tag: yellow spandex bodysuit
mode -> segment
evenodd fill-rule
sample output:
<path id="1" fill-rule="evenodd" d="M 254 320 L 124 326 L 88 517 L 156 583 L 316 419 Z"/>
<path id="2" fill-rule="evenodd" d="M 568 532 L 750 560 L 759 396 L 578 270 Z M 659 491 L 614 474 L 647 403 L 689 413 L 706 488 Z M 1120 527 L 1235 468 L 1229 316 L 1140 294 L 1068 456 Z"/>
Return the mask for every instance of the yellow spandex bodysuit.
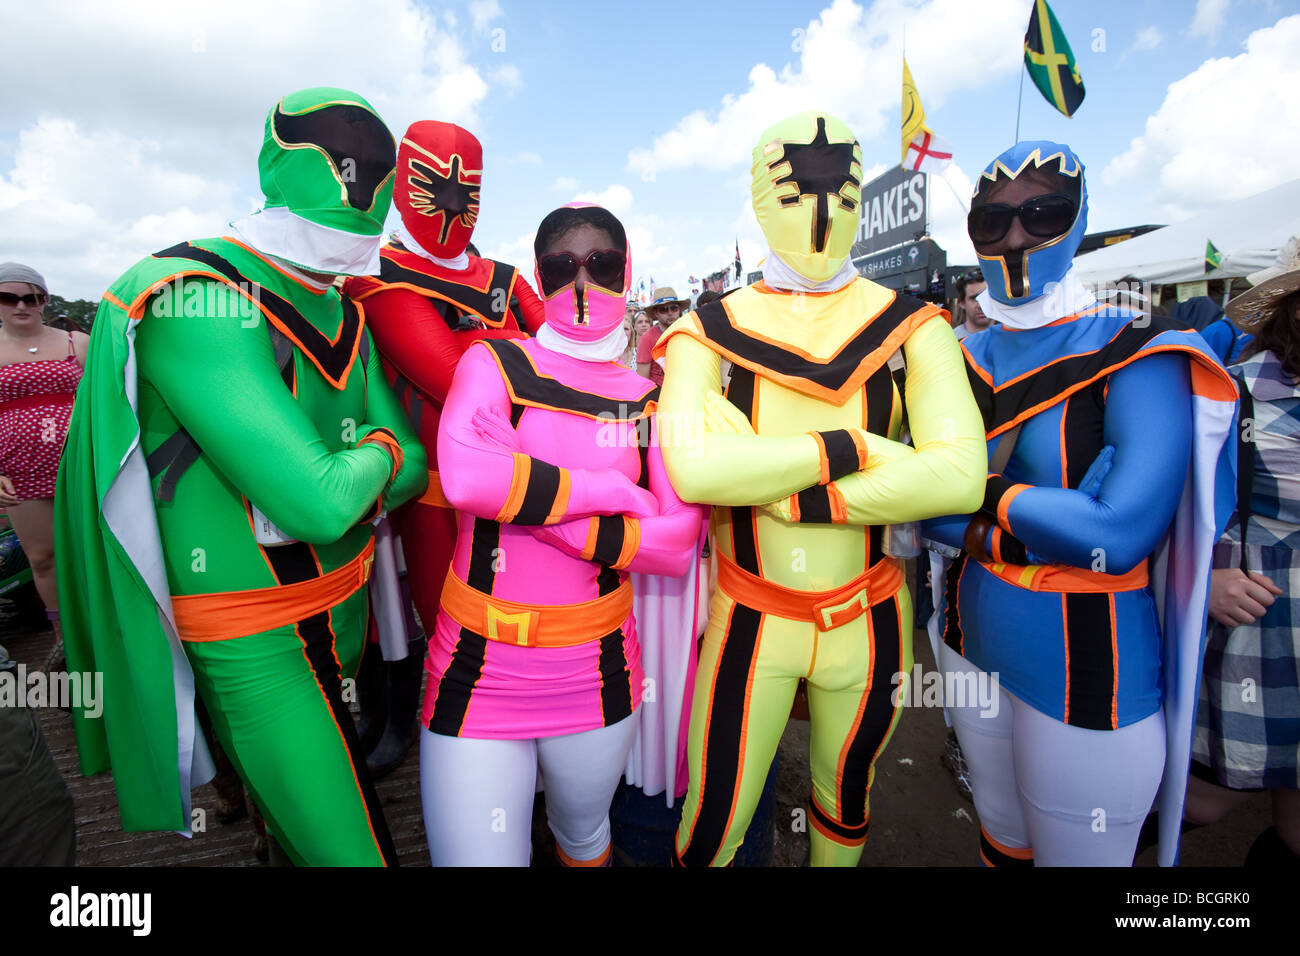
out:
<path id="1" fill-rule="evenodd" d="M 858 277 L 826 294 L 780 292 L 760 283 L 680 319 L 655 346 L 667 369 L 658 413 L 664 460 L 675 489 L 683 500 L 710 504 L 720 573 L 699 661 L 689 737 L 690 785 L 677 838 L 678 860 L 687 865 L 727 865 L 745 833 L 789 715 L 798 682 L 806 678 L 811 721 L 812 865 L 857 865 L 867 836 L 872 769 L 898 718 L 893 691 L 911 667 L 911 605 L 898 562 L 882 553 L 883 526 L 978 507 L 987 472 L 983 429 L 955 338 L 941 310 Z M 781 249 L 758 185 L 761 174 L 778 183 L 789 164 L 764 144 L 823 143 L 827 135 L 852 141 L 852 132 L 826 114 L 805 114 L 773 127 L 755 152 L 755 207 L 775 254 L 815 281 L 837 273 L 844 261 L 807 265 Z M 906 411 L 915 448 L 898 442 L 904 411 L 888 361 L 901 348 L 906 361 Z M 721 393 L 721 358 L 735 363 L 725 398 Z"/>

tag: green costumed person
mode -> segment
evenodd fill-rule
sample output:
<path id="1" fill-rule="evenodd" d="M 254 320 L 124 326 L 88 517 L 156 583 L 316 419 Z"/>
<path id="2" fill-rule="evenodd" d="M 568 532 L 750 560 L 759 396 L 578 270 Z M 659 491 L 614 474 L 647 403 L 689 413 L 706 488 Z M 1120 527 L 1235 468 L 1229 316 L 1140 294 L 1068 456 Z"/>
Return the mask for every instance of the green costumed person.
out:
<path id="1" fill-rule="evenodd" d="M 283 97 L 269 113 L 258 165 L 265 208 L 231 224 L 231 235 L 177 244 L 139 262 L 113 283 L 100 304 L 67 439 L 56 491 L 56 536 L 68 669 L 104 673 L 103 716 L 73 711 L 83 773 L 113 770 L 124 830 L 191 830 L 190 788 L 211 777 L 211 760 L 195 717 L 196 691 L 210 715 L 214 732 L 252 793 L 271 831 L 296 865 L 385 865 L 397 860 L 344 697 L 344 679 L 356 674 L 365 639 L 374 516 L 423 492 L 427 458 L 383 376 L 359 307 L 343 301 L 332 283 L 336 275 L 374 274 L 393 185 L 396 142 L 369 103 L 351 91 L 316 87 Z"/>

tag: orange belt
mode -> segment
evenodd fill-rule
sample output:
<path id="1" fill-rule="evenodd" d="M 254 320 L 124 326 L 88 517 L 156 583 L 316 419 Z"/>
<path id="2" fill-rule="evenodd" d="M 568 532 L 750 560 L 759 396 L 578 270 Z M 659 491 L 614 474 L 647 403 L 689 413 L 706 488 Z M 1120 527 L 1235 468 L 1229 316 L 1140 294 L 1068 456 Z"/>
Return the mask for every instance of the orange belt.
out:
<path id="1" fill-rule="evenodd" d="M 810 622 L 820 631 L 825 632 L 849 623 L 875 605 L 892 597 L 905 582 L 899 562 L 891 558 L 883 558 L 860 576 L 839 588 L 818 592 L 799 591 L 776 584 L 744 570 L 724 554 L 719 553 L 718 586 L 730 597 L 761 612 L 774 614 L 784 618 Z"/>
<path id="2" fill-rule="evenodd" d="M 418 503 L 443 508 L 454 509 L 453 505 L 448 501 L 442 491 L 439 474 L 437 471 L 429 470 L 428 475 L 429 479 L 427 488 L 423 495 L 417 499 Z"/>
<path id="3" fill-rule="evenodd" d="M 618 630 L 632 613 L 633 597 L 630 580 L 626 580 L 613 592 L 583 603 L 564 605 L 528 605 L 491 597 L 469 586 L 449 570 L 441 596 L 440 608 L 460 625 L 491 640 L 522 646 L 562 647 L 576 645 L 598 640 Z"/>
<path id="4" fill-rule="evenodd" d="M 1031 565 L 1023 566 L 989 561 L 980 563 L 986 570 L 1010 584 L 1019 588 L 1034 591 L 1070 593 L 1102 593 L 1134 590 L 1144 588 L 1148 585 L 1148 561 L 1143 561 L 1125 575 L 1114 575 L 1062 565 Z"/>
<path id="5" fill-rule="evenodd" d="M 374 550 L 372 538 L 357 556 L 342 566 L 317 578 L 293 584 L 248 590 L 179 596 L 172 596 L 173 612 L 180 638 L 185 641 L 204 642 L 237 638 L 292 624 L 335 607 L 365 585 L 369 577 Z"/>

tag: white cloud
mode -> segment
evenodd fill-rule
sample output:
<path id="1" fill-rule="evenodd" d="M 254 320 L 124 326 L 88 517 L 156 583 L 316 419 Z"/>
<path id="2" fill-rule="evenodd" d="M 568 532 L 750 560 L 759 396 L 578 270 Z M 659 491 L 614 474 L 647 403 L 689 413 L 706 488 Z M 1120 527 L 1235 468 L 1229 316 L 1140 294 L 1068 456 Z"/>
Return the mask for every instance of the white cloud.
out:
<path id="1" fill-rule="evenodd" d="M 266 114 L 280 96 L 313 83 L 328 82 L 365 95 L 398 137 L 412 121 L 433 117 L 474 128 L 482 102 L 494 88 L 515 89 L 523 79 L 515 66 L 487 58 L 487 43 L 469 33 L 470 25 L 428 11 L 416 0 L 370 0 L 361 16 L 354 0 L 297 0 L 285 3 L 145 0 L 109 5 L 89 0 L 68 0 L 60 5 L 56 70 L 49 45 L 22 42 L 0 60 L 0 88 L 5 89 L 6 111 L 0 123 L 0 254 L 37 263 L 71 295 L 93 296 L 133 261 L 164 243 L 220 232 L 226 221 L 249 210 L 256 197 L 256 160 Z M 27 4 L 5 9 L 6 36 L 48 36 L 51 16 L 47 5 Z M 470 17 L 491 20 L 501 12 L 491 1 L 472 5 Z"/>
<path id="2" fill-rule="evenodd" d="M 1107 185 L 1130 181 L 1165 219 L 1178 220 L 1214 203 L 1243 198 L 1297 177 L 1294 157 L 1300 154 L 1300 103 L 1290 92 L 1300 87 L 1300 65 L 1295 54 L 1300 47 L 1300 14 L 1249 34 L 1245 52 L 1235 57 L 1209 59 L 1187 76 L 1169 85 L 1162 105 L 1147 119 L 1143 134 L 1132 140 L 1127 150 L 1110 162 L 1101 176 Z M 1214 118 L 1228 118 L 1228 125 L 1218 129 L 1212 125 Z"/>
<path id="3" fill-rule="evenodd" d="M 605 208 L 621 219 L 630 209 L 634 201 L 633 193 L 625 186 L 615 183 L 600 192 L 591 191 L 580 193 L 572 198 L 576 201 L 593 203 Z"/>
<path id="4" fill-rule="evenodd" d="M 937 0 L 919 7 L 901 0 L 878 0 L 868 10 L 849 0 L 836 0 L 815 19 L 792 36 L 797 62 L 776 70 L 762 62 L 751 68 L 745 92 L 725 95 L 716 111 L 695 110 L 649 145 L 629 152 L 628 169 L 648 181 L 663 172 L 699 166 L 716 171 L 747 163 L 754 143 L 775 118 L 815 108 L 825 110 L 845 120 L 862 142 L 893 134 L 901 92 L 901 55 L 904 24 L 914 38 L 907 59 L 929 113 L 936 111 L 951 93 L 984 85 L 1018 69 L 1023 57 L 1019 47 L 1005 38 L 1023 34 L 1026 8 L 1022 0 L 990 0 L 977 4 L 962 0 Z M 962 37 L 960 56 L 944 44 L 919 42 L 926 34 Z"/>
<path id="5" fill-rule="evenodd" d="M 1131 53 L 1151 51 L 1160 47 L 1163 41 L 1163 35 L 1157 26 L 1152 25 L 1145 28 L 1139 32 L 1130 46 L 1125 52 L 1125 56 Z"/>
<path id="6" fill-rule="evenodd" d="M 1194 16 L 1188 30 L 1189 34 L 1193 36 L 1204 36 L 1210 40 L 1215 40 L 1225 21 L 1230 0 L 1197 0 Z"/>
<path id="7" fill-rule="evenodd" d="M 486 30 L 493 20 L 503 15 L 498 0 L 471 0 L 468 6 L 474 29 L 481 32 Z"/>
<path id="8" fill-rule="evenodd" d="M 570 193 L 574 193 L 578 190 L 580 185 L 579 181 L 575 178 L 567 176 L 559 176 L 552 184 L 551 189 L 555 191 Z"/>

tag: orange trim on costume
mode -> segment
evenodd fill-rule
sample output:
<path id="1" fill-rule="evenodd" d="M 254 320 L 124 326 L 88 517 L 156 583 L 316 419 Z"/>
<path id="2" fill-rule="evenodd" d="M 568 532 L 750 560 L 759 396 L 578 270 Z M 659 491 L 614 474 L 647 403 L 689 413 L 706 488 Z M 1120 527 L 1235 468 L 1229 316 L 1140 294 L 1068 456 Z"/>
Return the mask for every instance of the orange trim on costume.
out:
<path id="1" fill-rule="evenodd" d="M 621 422 L 632 422 L 652 417 L 657 410 L 657 401 L 648 401 L 643 411 L 628 418 L 616 418 L 609 412 L 593 414 L 566 407 L 556 406 L 518 396 L 500 358 L 494 349 L 488 348 L 488 352 L 499 370 L 502 380 L 512 404 L 549 410 L 581 416 L 605 424 Z M 640 395 L 630 399 L 610 396 L 592 392 L 586 393 L 599 398 L 609 399 L 610 407 L 629 406 L 640 401 L 658 387 L 646 380 L 647 388 Z M 531 367 L 534 374 L 537 378 L 559 382 L 554 376 L 540 371 L 527 351 L 521 348 L 520 352 Z M 612 360 L 610 364 L 619 364 Z M 528 337 L 525 332 L 522 337 Z"/>
<path id="2" fill-rule="evenodd" d="M 842 493 L 835 484 L 827 484 L 827 488 L 832 524 L 848 524 L 847 503 Z"/>
<path id="3" fill-rule="evenodd" d="M 449 569 L 440 597 L 440 608 L 462 627 L 491 640 L 527 647 L 565 647 L 596 641 L 620 629 L 632 612 L 632 588 L 630 580 L 625 580 L 614 591 L 585 602 L 555 605 L 525 604 L 487 595 L 469 586 Z"/>
<path id="4" fill-rule="evenodd" d="M 600 518 L 597 516 L 593 516 L 588 519 L 589 523 L 589 528 L 587 538 L 582 553 L 582 557 L 586 560 L 593 560 L 599 531 L 599 526 Z"/>
<path id="5" fill-rule="evenodd" d="M 865 434 L 859 432 L 855 429 L 851 428 L 847 430 L 858 452 L 858 471 L 864 470 L 867 467 L 869 459 L 869 451 Z M 893 396 L 897 395 L 897 389 L 893 388 L 891 398 L 891 423 L 893 414 Z"/>
<path id="6" fill-rule="evenodd" d="M 172 596 L 173 613 L 179 636 L 184 641 L 205 642 L 237 638 L 289 625 L 328 610 L 344 601 L 367 583 L 374 547 L 372 539 L 358 555 L 340 567 L 317 578 L 293 584 L 238 591 Z"/>
<path id="7" fill-rule="evenodd" d="M 384 430 L 377 430 L 369 433 L 357 442 L 356 448 L 360 448 L 367 444 L 377 444 L 381 445 L 389 450 L 391 459 L 390 482 L 396 477 L 402 466 L 404 459 L 404 454 L 400 445 L 395 436 Z"/>
<path id="8" fill-rule="evenodd" d="M 694 815 L 686 832 L 686 841 L 684 846 L 677 846 L 676 837 L 673 844 L 678 858 L 690 847 L 704 802 L 703 782 L 707 779 L 707 769 L 709 754 L 709 745 L 712 717 L 715 711 L 714 704 L 719 673 L 719 664 L 725 652 L 731 631 L 732 621 L 737 604 L 733 601 L 727 615 L 727 620 L 721 632 L 721 641 L 716 658 L 713 663 L 708 692 L 703 711 L 705 715 L 701 751 L 699 780 L 700 784 L 695 790 L 696 806 Z"/>
<path id="9" fill-rule="evenodd" d="M 1069 620 L 1067 600 L 1067 595 L 1062 593 L 1061 598 L 1064 645 L 1064 672 L 1065 676 L 1064 689 L 1064 711 L 1062 719 L 1064 723 L 1069 724 L 1070 682 L 1070 647 Z"/>
<path id="10" fill-rule="evenodd" d="M 999 524 L 1010 531 L 1008 512 L 1009 507 L 1014 498 L 1030 487 L 1026 484 L 1014 484 L 999 499 L 997 507 L 997 519 Z"/>
<path id="11" fill-rule="evenodd" d="M 993 563 L 998 564 L 1004 563 L 1001 552 L 1001 546 L 1002 530 L 1000 526 L 994 525 L 991 532 L 990 541 L 991 546 L 990 550 Z"/>
<path id="12" fill-rule="evenodd" d="M 1061 465 L 1061 488 L 1069 488 L 1066 442 L 1066 420 L 1068 413 L 1068 405 L 1073 396 L 1068 396 L 1062 404 L 1062 408 L 1060 424 L 1059 450 Z"/>
<path id="13" fill-rule="evenodd" d="M 850 848 L 864 846 L 867 839 L 867 833 L 859 838 L 847 838 L 830 830 L 821 823 L 816 813 L 808 813 L 808 819 L 819 834 L 838 845 Z M 813 794 L 810 799 L 824 815 L 832 819 L 838 819 L 835 814 L 827 813 Z"/>
<path id="14" fill-rule="evenodd" d="M 599 856 L 591 860 L 578 860 L 569 856 L 557 843 L 555 847 L 557 856 L 562 865 L 566 867 L 576 867 L 595 868 L 607 866 L 611 855 L 612 847 L 608 844 Z"/>
<path id="15" fill-rule="evenodd" d="M 801 511 L 799 505 L 798 494 L 789 495 L 791 515 L 790 521 L 797 524 L 800 520 Z"/>
<path id="16" fill-rule="evenodd" d="M 1110 620 L 1110 630 L 1113 678 L 1111 713 L 1111 729 L 1118 729 L 1117 708 L 1119 675 L 1117 641 L 1117 618 L 1114 593 L 1110 593 L 1108 597 Z"/>
<path id="17" fill-rule="evenodd" d="M 442 489 L 439 473 L 431 469 L 428 473 L 428 484 L 426 490 L 417 501 L 421 504 L 448 509 L 454 509 L 454 507 L 445 496 Z"/>
<path id="18" fill-rule="evenodd" d="M 807 433 L 814 438 L 818 448 L 819 462 L 820 470 L 818 484 L 823 485 L 829 484 L 831 480 L 830 473 L 830 466 L 828 454 L 824 441 L 820 433 L 814 430 Z"/>
<path id="19" fill-rule="evenodd" d="M 770 613 L 791 620 L 810 622 L 819 630 L 828 631 L 855 620 L 871 607 L 892 597 L 905 582 L 899 562 L 891 558 L 882 559 L 858 577 L 838 588 L 825 591 L 801 591 L 785 587 L 747 572 L 729 558 L 720 554 L 718 568 L 718 587 L 735 600 L 766 614 Z"/>
<path id="20" fill-rule="evenodd" d="M 616 570 L 625 570 L 636 555 L 640 547 L 641 535 L 640 520 L 624 515 L 623 519 L 623 542 L 619 556 L 612 566 Z"/>
<path id="21" fill-rule="evenodd" d="M 101 298 L 106 299 L 123 310 L 128 312 L 130 311 L 130 307 L 113 294 L 111 290 L 104 292 Z"/>
<path id="22" fill-rule="evenodd" d="M 982 825 L 981 831 L 985 839 L 999 852 L 1013 859 L 1025 861 L 1034 859 L 1032 847 L 1017 848 L 1008 846 L 993 838 Z"/>
<path id="23" fill-rule="evenodd" d="M 523 503 L 527 490 L 531 469 L 531 458 L 525 454 L 514 452 L 512 456 L 514 460 L 511 482 L 507 497 L 495 520 L 502 523 L 508 523 L 516 517 Z"/>
<path id="24" fill-rule="evenodd" d="M 1061 593 L 1104 593 L 1134 590 L 1146 587 L 1149 581 L 1148 564 L 1145 560 L 1124 575 L 1114 575 L 1057 564 L 1051 565 L 1017 565 L 995 561 L 980 562 L 986 570 L 1015 587 L 1036 592 Z"/>
<path id="25" fill-rule="evenodd" d="M 999 435 L 1065 398 L 1072 395 L 1096 381 L 1141 358 L 1165 352 L 1177 352 L 1187 355 L 1190 359 L 1192 385 L 1194 393 L 1200 396 L 1222 401 L 1236 401 L 1237 392 L 1230 375 L 1220 366 L 1211 363 L 1209 357 L 1189 346 L 1180 344 L 1171 344 L 1149 348 L 1103 369 L 1088 379 L 1075 383 L 1053 396 L 1022 412 L 1013 418 L 987 433 L 986 438 L 990 439 Z M 994 390 L 999 391 L 1009 383 L 1005 383 Z"/>
<path id="26" fill-rule="evenodd" d="M 558 468 L 558 487 L 549 512 L 542 524 L 551 525 L 563 520 L 568 508 L 571 489 L 571 474 L 567 468 Z"/>
<path id="27" fill-rule="evenodd" d="M 722 831 L 723 837 L 720 843 L 718 853 L 723 852 L 734 821 L 736 808 L 743 788 L 745 759 L 747 754 L 748 728 L 751 711 L 751 702 L 755 673 L 760 656 L 762 635 L 765 621 L 760 617 L 755 637 L 754 647 L 747 675 L 742 713 L 742 721 L 731 804 L 726 822 Z M 717 854 L 709 861 L 712 866 L 717 859 Z"/>
<path id="28" fill-rule="evenodd" d="M 985 382 L 990 388 L 993 388 L 993 382 L 990 374 L 975 362 L 963 340 L 958 343 L 966 361 L 967 368 L 973 370 L 979 378 Z"/>

